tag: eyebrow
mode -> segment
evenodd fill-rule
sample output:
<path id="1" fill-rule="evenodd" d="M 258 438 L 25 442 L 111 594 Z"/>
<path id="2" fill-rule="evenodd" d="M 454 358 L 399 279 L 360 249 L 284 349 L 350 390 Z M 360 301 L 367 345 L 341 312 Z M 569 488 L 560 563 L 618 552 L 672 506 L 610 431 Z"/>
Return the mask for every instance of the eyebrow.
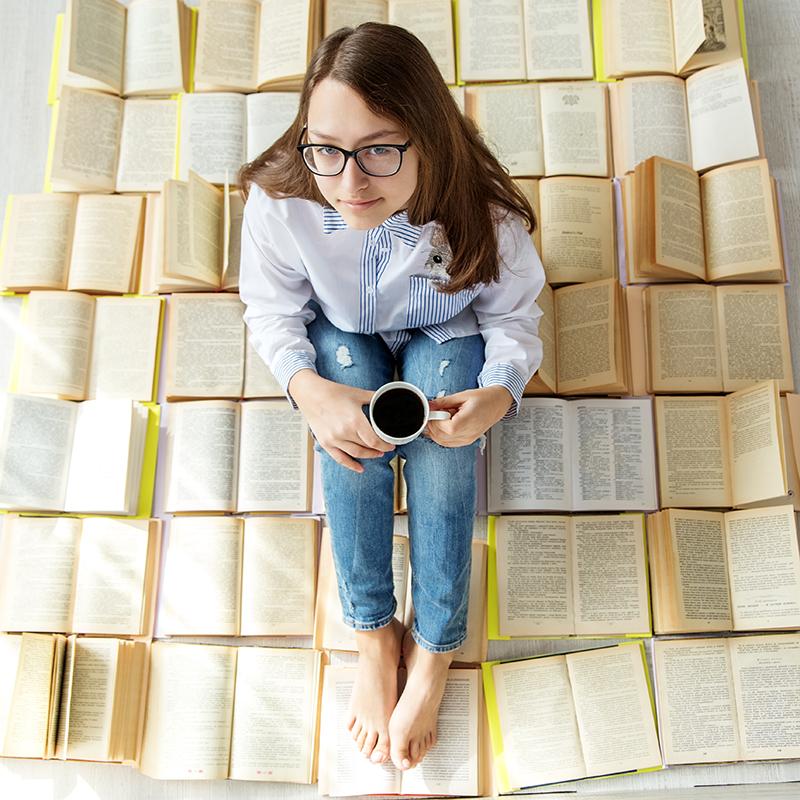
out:
<path id="1" fill-rule="evenodd" d="M 380 137 L 390 135 L 401 135 L 401 131 L 394 129 L 381 129 L 370 134 L 356 141 L 356 146 L 362 143 L 370 141 L 376 141 Z M 336 137 L 331 136 L 322 132 L 311 130 L 309 128 L 309 133 L 316 137 L 336 141 Z"/>

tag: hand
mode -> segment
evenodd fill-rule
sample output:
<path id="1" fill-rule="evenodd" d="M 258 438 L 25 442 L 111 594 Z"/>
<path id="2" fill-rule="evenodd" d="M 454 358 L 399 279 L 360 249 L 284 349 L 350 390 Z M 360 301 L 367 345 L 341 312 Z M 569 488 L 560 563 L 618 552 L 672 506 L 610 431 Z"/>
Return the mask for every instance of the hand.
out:
<path id="1" fill-rule="evenodd" d="M 358 473 L 365 471 L 363 467 L 355 458 L 378 458 L 386 452 L 394 450 L 394 446 L 380 439 L 371 427 L 369 420 L 362 410 L 362 406 L 369 403 L 374 392 L 349 386 L 324 379 L 312 370 L 301 370 L 294 374 L 289 383 L 289 391 L 304 416 L 320 445 L 338 463 Z"/>
<path id="2" fill-rule="evenodd" d="M 429 422 L 425 431 L 436 443 L 448 447 L 457 447 L 471 444 L 502 418 L 511 406 L 513 398 L 509 391 L 500 385 L 467 390 L 431 400 L 430 405 L 432 410 L 448 410 L 451 414 L 451 420 L 434 420 Z"/>

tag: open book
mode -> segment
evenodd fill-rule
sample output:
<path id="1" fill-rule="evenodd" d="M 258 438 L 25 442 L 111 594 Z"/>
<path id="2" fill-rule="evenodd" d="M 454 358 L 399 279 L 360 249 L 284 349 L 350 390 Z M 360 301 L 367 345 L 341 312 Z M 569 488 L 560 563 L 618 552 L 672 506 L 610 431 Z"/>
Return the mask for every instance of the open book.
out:
<path id="1" fill-rule="evenodd" d="M 332 554 L 329 529 L 325 528 L 322 535 L 317 586 L 316 607 L 314 618 L 314 648 L 357 652 L 356 633 L 343 622 L 341 605 Z M 472 561 L 468 600 L 467 637 L 464 643 L 454 654 L 455 661 L 462 663 L 479 663 L 487 658 L 486 601 L 487 547 L 484 541 L 472 539 Z M 411 590 L 410 544 L 408 536 L 399 532 L 405 527 L 403 518 L 395 517 L 395 533 L 393 537 L 392 569 L 397 607 L 394 617 L 410 629 L 413 623 L 413 610 Z"/>
<path id="2" fill-rule="evenodd" d="M 120 95 L 144 94 L 151 95 L 164 95 L 188 91 L 191 36 L 191 10 L 180 0 L 133 0 L 125 5 L 115 0 L 67 0 L 62 31 L 57 27 L 54 49 L 55 93 L 59 94 L 62 86 L 98 90 Z"/>
<path id="3" fill-rule="evenodd" d="M 657 508 L 655 466 L 651 404 L 649 399 L 591 399 L 571 400 L 523 397 L 518 417 L 500 422 L 488 434 L 488 507 L 490 513 L 533 511 L 604 511 L 653 510 Z"/>
<path id="4" fill-rule="evenodd" d="M 690 166 L 698 172 L 715 166 L 763 156 L 758 96 L 753 84 L 748 82 L 742 59 L 736 60 L 699 71 L 685 80 L 670 76 L 651 76 L 628 78 L 608 85 L 611 121 L 613 133 L 614 175 L 621 176 L 652 155 L 658 155 Z"/>
<path id="5" fill-rule="evenodd" d="M 0 508 L 16 510 L 57 511 L 112 515 L 150 516 L 158 430 L 158 406 L 151 406 L 128 400 L 91 400 L 80 403 L 18 394 L 1 394 L 0 399 Z"/>
<path id="6" fill-rule="evenodd" d="M 656 156 L 636 165 L 634 172 L 622 178 L 627 275 L 630 283 L 689 280 L 728 281 L 735 280 L 785 282 L 785 271 L 776 188 L 765 159 L 734 164 L 708 171 L 701 178 L 688 166 Z"/>
<path id="7" fill-rule="evenodd" d="M 165 559 L 159 598 L 158 635 L 311 636 L 313 625 L 318 536 L 316 519 L 277 517 L 187 517 L 171 519 L 165 538 Z"/>
<path id="8" fill-rule="evenodd" d="M 316 754 L 322 653 L 313 650 L 185 644 L 159 641 L 152 644 L 146 715 L 139 768 L 142 773 L 157 779 L 226 779 L 312 783 L 316 778 Z"/>
<path id="9" fill-rule="evenodd" d="M 169 98 L 131 98 L 124 101 L 118 97 L 90 90 L 83 90 L 65 86 L 52 117 L 51 147 L 46 168 L 45 191 L 99 192 L 103 193 L 160 191 L 164 181 L 174 175 L 177 137 L 179 101 Z"/>
<path id="10" fill-rule="evenodd" d="M 251 334 L 243 320 L 243 304 L 237 295 L 217 293 L 207 294 L 177 294 L 170 297 L 167 332 L 166 399 L 285 397 L 284 392 L 252 345 Z"/>
<path id="11" fill-rule="evenodd" d="M 595 0 L 595 30 L 597 77 L 602 80 L 644 73 L 668 73 L 685 75 L 696 70 L 740 58 L 743 52 L 739 15 L 741 0 L 650 0 L 623 3 L 619 0 Z"/>
<path id="12" fill-rule="evenodd" d="M 644 514 L 581 516 L 502 516 L 489 518 L 489 637 L 493 639 L 592 636 L 650 635 L 650 625 Z"/>
<path id="13" fill-rule="evenodd" d="M 55 634 L 22 633 L 18 634 L 0 634 L 0 755 L 14 757 L 47 758 L 135 763 L 141 734 L 142 704 L 146 682 L 148 644 L 143 641 L 127 641 L 114 638 L 71 637 Z"/>
<path id="14" fill-rule="evenodd" d="M 465 91 L 466 115 L 476 123 L 501 162 L 512 176 L 575 175 L 608 177 L 610 169 L 610 133 L 608 121 L 606 84 L 584 81 L 571 83 L 530 83 L 468 86 Z"/>
<path id="15" fill-rule="evenodd" d="M 108 293 L 136 292 L 143 231 L 143 200 L 139 196 L 50 194 L 30 194 L 26 195 L 9 195 L 7 202 L 5 239 L 0 264 L 0 286 L 17 291 L 37 289 L 75 290 Z"/>
<path id="16" fill-rule="evenodd" d="M 312 468 L 312 442 L 307 423 L 285 400 L 237 401 L 197 401 L 168 404 L 165 511 L 170 512 L 277 512 L 310 511 Z"/>
<path id="17" fill-rule="evenodd" d="M 775 379 L 781 392 L 792 391 L 794 386 L 784 285 L 739 285 L 717 286 L 680 284 L 649 286 L 644 289 L 642 310 L 645 328 L 637 333 L 646 340 L 648 349 L 647 390 L 654 393 L 685 392 L 728 392 L 745 388 L 760 380 Z M 631 339 L 638 334 L 632 330 Z"/>
<path id="18" fill-rule="evenodd" d="M 322 699 L 320 739 L 319 790 L 321 795 L 350 796 L 366 794 L 441 795 L 471 796 L 484 794 L 487 777 L 482 761 L 484 730 L 483 724 L 481 675 L 477 669 L 450 669 L 439 712 L 437 741 L 419 765 L 407 771 L 398 771 L 390 761 L 383 764 L 374 764 L 359 752 L 344 722 L 355 682 L 356 668 L 350 665 L 336 666 L 327 665 L 325 669 Z"/>
<path id="19" fill-rule="evenodd" d="M 591 650 L 505 662 L 493 661 L 482 666 L 494 758 L 495 777 L 499 792 L 590 777 L 661 768 L 662 764 L 657 737 L 655 716 L 643 645 L 639 643 L 625 643 Z"/>
<path id="20" fill-rule="evenodd" d="M 556 5 L 549 0 L 498 0 L 488 3 L 483 0 L 459 0 L 456 21 L 459 82 L 521 80 L 584 79 L 593 77 L 592 40 L 589 17 L 589 4 L 584 0 L 560 0 Z"/>
<path id="21" fill-rule="evenodd" d="M 526 387 L 525 393 L 592 394 L 630 394 L 632 381 L 626 304 L 618 281 L 612 278 L 562 287 L 554 291 L 546 284 L 536 301 L 543 312 L 539 328 L 539 334 L 543 344 L 543 360 L 538 370 Z"/>
<path id="22" fill-rule="evenodd" d="M 300 88 L 307 64 L 318 42 L 322 4 L 317 0 L 299 0 L 289 3 L 270 0 L 200 0 L 194 75 L 194 91 L 229 91 L 254 92 L 266 87 L 272 90 Z"/>
<path id="23" fill-rule="evenodd" d="M 156 581 L 159 560 L 161 520 L 130 520 L 103 518 L 32 517 L 9 514 L 5 517 L 0 545 L 0 631 L 50 632 L 142 636 L 152 635 Z"/>
<path id="24" fill-rule="evenodd" d="M 654 654 L 661 738 L 666 764 L 708 763 L 749 760 L 797 759 L 800 755 L 797 731 L 797 722 L 800 712 L 800 634 L 703 639 L 657 639 L 654 644 Z"/>
<path id="25" fill-rule="evenodd" d="M 781 402 L 776 381 L 765 381 L 726 396 L 697 396 L 691 397 L 659 396 L 655 398 L 655 409 L 661 507 L 743 507 L 767 503 L 772 505 L 796 497 L 797 479 L 795 457 L 785 430 Z"/>
<path id="26" fill-rule="evenodd" d="M 786 505 L 725 513 L 676 509 L 668 509 L 648 517 L 648 538 L 652 585 L 654 627 L 657 634 L 736 630 L 795 629 L 800 627 L 800 559 L 793 506 Z"/>
<path id="27" fill-rule="evenodd" d="M 16 390 L 24 394 L 45 395 L 74 400 L 127 399 L 150 402 L 155 395 L 163 300 L 155 297 L 107 297 L 60 291 L 32 291 L 23 303 L 23 326 L 20 336 Z"/>
<path id="28" fill-rule="evenodd" d="M 531 203 L 536 215 L 537 227 L 534 233 L 534 242 L 541 257 L 548 284 L 580 283 L 617 277 L 617 256 L 615 236 L 614 190 L 612 182 L 608 179 L 564 176 L 541 179 L 517 179 L 517 183 Z"/>
<path id="29" fill-rule="evenodd" d="M 342 27 L 354 27 L 368 21 L 387 23 L 405 28 L 419 38 L 429 51 L 440 71 L 445 82 L 449 84 L 456 84 L 452 8 L 450 0 L 327 0 L 324 4 L 323 37 Z"/>

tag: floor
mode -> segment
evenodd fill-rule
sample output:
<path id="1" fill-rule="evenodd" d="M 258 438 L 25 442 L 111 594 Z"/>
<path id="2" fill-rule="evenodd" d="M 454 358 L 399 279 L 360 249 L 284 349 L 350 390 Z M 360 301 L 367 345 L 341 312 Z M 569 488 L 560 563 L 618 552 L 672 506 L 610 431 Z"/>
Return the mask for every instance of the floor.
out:
<path id="1" fill-rule="evenodd" d="M 789 290 L 789 311 L 795 374 L 800 376 L 800 297 L 796 259 L 800 251 L 800 60 L 797 53 L 800 40 L 800 2 L 796 0 L 744 0 L 751 76 L 760 83 L 766 149 L 772 172 L 778 178 L 782 200 L 785 241 L 792 285 Z M 45 102 L 55 15 L 64 9 L 65 0 L 0 0 L 0 51 L 3 68 L 0 72 L 0 207 L 4 207 L 7 193 L 40 192 L 43 180 L 50 112 Z M 8 759 L 0 762 L 0 800 L 74 799 L 115 797 L 121 800 L 200 800 L 317 797 L 317 786 L 272 785 L 249 782 L 156 782 L 131 769 L 112 765 L 41 762 Z M 800 762 L 784 764 L 749 764 L 696 768 L 674 768 L 644 775 L 569 784 L 562 791 L 641 800 L 659 798 L 717 800 L 723 798 L 800 797 L 799 783 L 755 789 L 741 784 L 800 782 Z M 494 643 L 490 649 L 491 659 L 587 646 L 563 642 Z"/>

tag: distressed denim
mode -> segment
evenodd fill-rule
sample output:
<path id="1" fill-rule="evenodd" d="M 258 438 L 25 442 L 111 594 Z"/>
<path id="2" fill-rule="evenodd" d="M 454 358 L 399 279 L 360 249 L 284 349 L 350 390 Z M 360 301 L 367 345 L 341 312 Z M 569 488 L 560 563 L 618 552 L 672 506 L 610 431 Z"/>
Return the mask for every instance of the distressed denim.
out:
<path id="1" fill-rule="evenodd" d="M 412 590 L 415 617 L 411 634 L 419 645 L 432 652 L 447 652 L 460 648 L 466 636 L 472 538 L 476 496 L 475 461 L 479 440 L 463 447 L 444 447 L 424 435 L 377 458 L 358 459 L 365 471 L 359 474 L 339 464 L 316 442 L 315 447 L 321 458 L 323 488 L 344 622 L 355 630 L 374 630 L 389 624 L 396 610 L 391 564 L 394 502 L 394 473 L 389 463 L 396 453 L 405 460 L 404 475 L 407 484 Z M 477 378 L 484 365 L 484 341 L 479 334 L 456 338 L 439 344 L 417 329 L 395 357 L 380 336 L 339 331 L 313 303 L 317 318 L 307 325 L 309 339 L 315 347 L 317 372 L 326 379 L 372 391 L 398 377 L 419 387 L 429 399 L 477 387 Z"/>

